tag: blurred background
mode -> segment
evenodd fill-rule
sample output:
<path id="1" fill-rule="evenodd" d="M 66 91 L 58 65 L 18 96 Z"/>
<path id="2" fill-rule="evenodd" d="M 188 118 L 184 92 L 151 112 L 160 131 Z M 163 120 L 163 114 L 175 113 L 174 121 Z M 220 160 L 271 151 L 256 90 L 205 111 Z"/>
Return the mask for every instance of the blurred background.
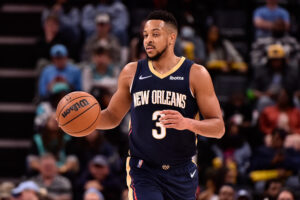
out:
<path id="1" fill-rule="evenodd" d="M 164 9 L 173 13 L 179 24 L 179 32 L 175 49 L 176 55 L 186 57 L 206 67 L 212 76 L 216 93 L 220 101 L 226 126 L 226 135 L 220 140 L 206 138 L 198 136 L 198 152 L 195 157 L 199 168 L 199 186 L 197 192 L 197 200 L 268 199 L 300 199 L 300 101 L 299 62 L 300 56 L 299 35 L 300 0 L 145 0 L 1 0 L 0 5 L 0 161 L 0 199 L 45 199 L 64 200 L 73 199 L 126 200 L 127 193 L 125 164 L 128 148 L 128 115 L 117 128 L 107 131 L 96 131 L 87 137 L 79 138 L 72 138 L 61 131 L 55 120 L 55 108 L 61 97 L 74 90 L 82 90 L 93 94 L 99 101 L 103 110 L 107 106 L 116 88 L 117 78 L 120 71 L 127 62 L 140 60 L 146 57 L 143 47 L 142 31 L 146 16 L 154 9 Z"/>

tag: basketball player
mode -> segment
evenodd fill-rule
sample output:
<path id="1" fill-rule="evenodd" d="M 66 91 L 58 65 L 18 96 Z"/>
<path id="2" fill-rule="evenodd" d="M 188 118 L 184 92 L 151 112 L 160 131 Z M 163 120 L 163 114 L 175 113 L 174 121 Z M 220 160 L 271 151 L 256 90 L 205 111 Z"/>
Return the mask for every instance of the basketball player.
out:
<path id="1" fill-rule="evenodd" d="M 112 98 L 107 108 L 101 112 L 98 129 L 110 129 L 116 127 L 130 108 L 131 118 L 131 127 L 129 133 L 130 156 L 127 160 L 127 182 L 129 190 L 129 200 L 194 200 L 198 181 L 197 167 L 192 161 L 192 156 L 196 154 L 196 134 L 214 138 L 221 138 L 224 133 L 224 126 L 219 104 L 215 94 L 210 76 L 204 67 L 196 64 L 183 57 L 177 57 L 174 53 L 174 46 L 178 32 L 177 23 L 173 15 L 165 11 L 154 11 L 148 17 L 143 31 L 144 39 L 144 45 L 148 58 L 140 61 L 127 64 L 119 75 L 118 89 Z M 193 119 L 199 110 L 205 119 L 200 121 Z"/>

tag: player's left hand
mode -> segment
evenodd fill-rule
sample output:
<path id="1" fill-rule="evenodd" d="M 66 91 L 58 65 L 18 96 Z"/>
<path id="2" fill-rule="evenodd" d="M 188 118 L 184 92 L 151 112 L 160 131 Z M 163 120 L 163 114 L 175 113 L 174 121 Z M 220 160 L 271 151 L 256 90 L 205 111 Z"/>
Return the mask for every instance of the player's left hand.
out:
<path id="1" fill-rule="evenodd" d="M 166 128 L 171 128 L 179 130 L 182 130 L 187 129 L 187 118 L 183 117 L 181 113 L 177 111 L 173 110 L 164 110 L 162 111 L 161 112 L 161 116 L 159 120 L 162 125 Z"/>

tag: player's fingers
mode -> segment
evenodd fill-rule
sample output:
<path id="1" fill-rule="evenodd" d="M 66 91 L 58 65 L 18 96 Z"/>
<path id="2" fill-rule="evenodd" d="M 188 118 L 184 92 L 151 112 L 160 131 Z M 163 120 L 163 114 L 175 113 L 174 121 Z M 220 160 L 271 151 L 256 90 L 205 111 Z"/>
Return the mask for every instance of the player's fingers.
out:
<path id="1" fill-rule="evenodd" d="M 177 120 L 173 119 L 169 119 L 167 120 L 159 121 L 163 124 L 174 124 L 178 122 Z"/>
<path id="2" fill-rule="evenodd" d="M 174 124 L 167 124 L 163 126 L 166 128 L 174 128 L 178 127 Z"/>
<path id="3" fill-rule="evenodd" d="M 178 119 L 178 116 L 174 115 L 166 115 L 164 116 L 159 118 L 160 121 L 164 120 L 173 119 Z"/>
<path id="4" fill-rule="evenodd" d="M 172 115 L 177 114 L 180 112 L 173 110 L 165 110 L 161 111 L 161 114 L 165 114 L 165 115 L 169 114 Z"/>

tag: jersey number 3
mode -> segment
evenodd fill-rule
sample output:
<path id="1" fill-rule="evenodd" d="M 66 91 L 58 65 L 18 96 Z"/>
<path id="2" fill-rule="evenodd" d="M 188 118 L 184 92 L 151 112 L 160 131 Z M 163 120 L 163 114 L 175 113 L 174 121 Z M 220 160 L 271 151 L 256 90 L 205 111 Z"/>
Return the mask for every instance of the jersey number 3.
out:
<path id="1" fill-rule="evenodd" d="M 166 135 L 166 129 L 160 122 L 156 122 L 156 127 L 160 128 L 160 132 L 159 134 L 157 129 L 152 129 L 152 136 L 156 139 L 163 139 Z M 158 118 L 162 116 L 160 113 L 162 111 L 155 111 L 152 116 L 152 120 L 156 121 Z"/>

